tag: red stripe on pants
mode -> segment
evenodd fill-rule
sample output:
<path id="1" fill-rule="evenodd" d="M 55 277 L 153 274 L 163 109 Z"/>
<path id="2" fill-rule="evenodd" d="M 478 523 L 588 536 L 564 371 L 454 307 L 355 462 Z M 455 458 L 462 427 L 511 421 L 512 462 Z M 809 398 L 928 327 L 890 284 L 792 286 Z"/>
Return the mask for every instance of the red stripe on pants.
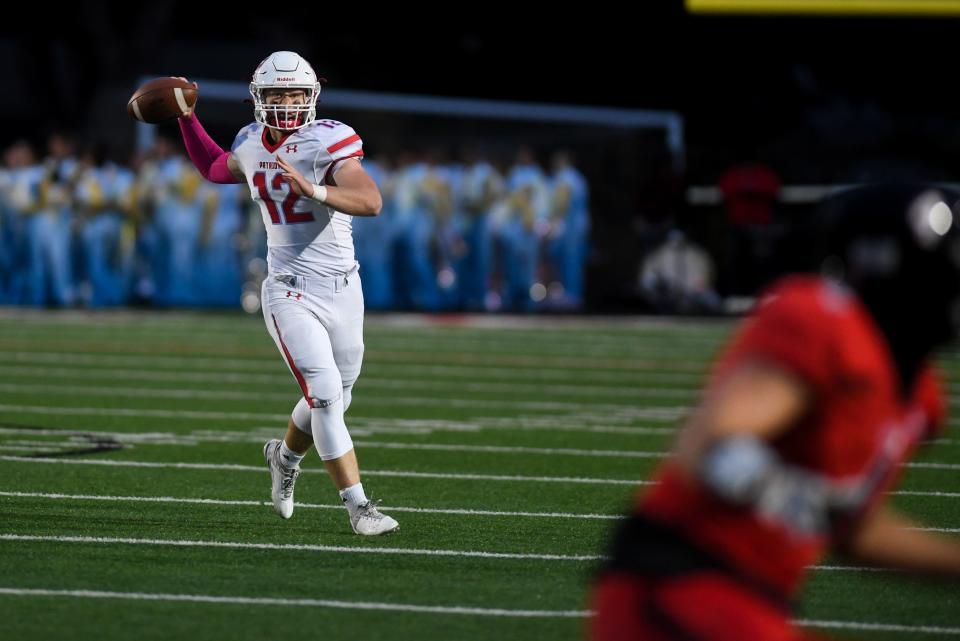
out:
<path id="1" fill-rule="evenodd" d="M 306 382 L 302 374 L 297 367 L 293 359 L 282 338 L 275 316 L 271 313 L 272 318 L 282 350 L 289 365 L 295 376 L 302 391 L 304 398 L 307 402 L 309 407 L 314 407 L 309 395 Z"/>

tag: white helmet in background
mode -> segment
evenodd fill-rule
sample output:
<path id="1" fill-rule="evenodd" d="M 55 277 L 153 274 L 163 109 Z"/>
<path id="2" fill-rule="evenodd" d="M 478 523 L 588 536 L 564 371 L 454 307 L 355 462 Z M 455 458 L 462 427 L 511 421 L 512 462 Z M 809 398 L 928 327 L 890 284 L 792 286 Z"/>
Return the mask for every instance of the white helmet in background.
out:
<path id="1" fill-rule="evenodd" d="M 320 83 L 311 65 L 298 53 L 287 51 L 279 51 L 273 53 L 261 62 L 255 70 L 249 89 L 255 105 L 255 120 L 270 128 L 280 130 L 292 130 L 301 128 L 314 120 L 316 116 L 316 103 L 320 90 Z M 265 94 L 268 89 L 303 89 L 307 95 L 304 104 L 267 104 Z"/>

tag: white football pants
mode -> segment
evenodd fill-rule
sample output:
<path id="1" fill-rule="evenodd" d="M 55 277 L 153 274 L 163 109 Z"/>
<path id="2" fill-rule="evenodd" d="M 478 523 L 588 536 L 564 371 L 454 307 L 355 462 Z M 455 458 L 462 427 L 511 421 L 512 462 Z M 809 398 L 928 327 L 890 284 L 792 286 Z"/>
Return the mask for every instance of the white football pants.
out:
<path id="1" fill-rule="evenodd" d="M 349 403 L 351 390 L 360 373 L 364 349 L 363 340 L 364 307 L 359 275 L 355 269 L 346 275 L 325 277 L 280 275 L 269 275 L 263 283 L 261 301 L 266 326 L 300 388 L 303 396 L 291 414 L 297 428 L 312 435 L 319 454 L 324 461 L 342 457 L 354 446 L 342 417 Z"/>

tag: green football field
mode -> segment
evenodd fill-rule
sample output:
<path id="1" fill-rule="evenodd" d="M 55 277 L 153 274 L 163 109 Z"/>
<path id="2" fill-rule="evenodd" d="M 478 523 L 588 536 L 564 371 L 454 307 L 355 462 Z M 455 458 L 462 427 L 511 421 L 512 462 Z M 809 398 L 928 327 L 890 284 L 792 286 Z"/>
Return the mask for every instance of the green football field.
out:
<path id="1" fill-rule="evenodd" d="M 12 639 L 497 639 L 578 639 L 587 620 L 587 588 L 611 527 L 668 446 L 677 425 L 694 404 L 703 373 L 733 326 L 726 323 L 627 320 L 425 321 L 412 317 L 371 318 L 367 321 L 365 362 L 347 418 L 363 471 L 365 490 L 402 523 L 398 533 L 369 541 L 352 534 L 345 512 L 315 453 L 303 463 L 294 518 L 283 522 L 269 506 L 269 477 L 260 451 L 266 439 L 280 437 L 299 391 L 258 317 L 225 314 L 57 313 L 0 311 L 0 640 Z M 827 559 L 811 572 L 797 616 L 801 624 L 840 638 L 925 639 L 960 637 L 960 585 L 924 583 Z M 893 501 L 928 527 L 960 532 L 960 438 L 947 433 L 911 464 Z M 960 356 L 948 353 L 941 361 L 950 373 L 960 373 Z"/>

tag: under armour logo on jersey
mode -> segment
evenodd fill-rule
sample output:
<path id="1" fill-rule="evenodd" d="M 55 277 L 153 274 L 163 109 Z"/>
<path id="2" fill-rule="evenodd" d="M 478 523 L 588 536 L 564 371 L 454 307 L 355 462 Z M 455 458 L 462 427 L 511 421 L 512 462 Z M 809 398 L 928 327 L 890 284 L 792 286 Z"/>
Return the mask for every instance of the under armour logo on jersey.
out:
<path id="1" fill-rule="evenodd" d="M 298 145 L 297 144 L 294 144 L 290 145 L 286 145 L 286 153 L 296 153 Z"/>
<path id="2" fill-rule="evenodd" d="M 300 293 L 295 293 L 291 291 L 287 291 L 286 293 L 286 297 L 289 298 L 293 297 L 297 301 L 301 300 L 302 294 Z"/>

